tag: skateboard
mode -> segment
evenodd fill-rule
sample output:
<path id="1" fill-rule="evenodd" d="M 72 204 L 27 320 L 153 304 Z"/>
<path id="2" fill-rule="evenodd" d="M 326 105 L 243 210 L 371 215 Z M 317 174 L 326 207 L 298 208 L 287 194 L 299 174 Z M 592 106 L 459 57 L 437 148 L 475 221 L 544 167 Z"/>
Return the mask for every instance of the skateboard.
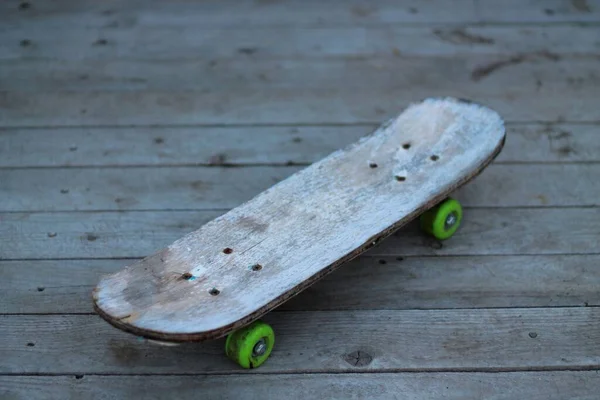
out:
<path id="1" fill-rule="evenodd" d="M 296 173 L 154 254 L 132 264 L 117 273 L 103 277 L 93 292 L 94 307 L 100 316 L 117 328 L 152 341 L 175 343 L 216 339 L 226 337 L 225 354 L 243 368 L 256 368 L 266 361 L 274 347 L 275 337 L 273 329 L 259 318 L 348 261 L 354 258 L 418 216 L 424 232 L 440 240 L 448 239 L 456 232 L 462 221 L 463 211 L 459 202 L 448 195 L 478 175 L 501 151 L 505 138 L 504 123 L 497 113 L 486 107 L 468 101 L 451 98 L 431 98 L 411 105 L 370 134 Z"/>

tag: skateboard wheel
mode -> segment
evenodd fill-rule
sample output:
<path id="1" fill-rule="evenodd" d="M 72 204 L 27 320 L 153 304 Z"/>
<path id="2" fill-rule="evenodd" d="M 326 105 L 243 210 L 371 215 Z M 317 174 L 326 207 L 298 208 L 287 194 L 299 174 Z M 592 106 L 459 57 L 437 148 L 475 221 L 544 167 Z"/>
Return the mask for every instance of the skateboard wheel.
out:
<path id="1" fill-rule="evenodd" d="M 225 347 L 225 351 L 227 356 L 243 368 L 256 368 L 263 364 L 268 358 L 274 346 L 275 337 L 274 332 L 271 326 L 261 321 L 256 321 L 251 324 L 232 333 L 227 336 Z"/>
<path id="2" fill-rule="evenodd" d="M 440 240 L 444 240 L 449 238 L 456 232 L 460 225 L 463 216 L 462 207 L 458 201 L 452 198 L 448 198 L 433 208 L 422 214 L 420 218 L 421 229 L 427 233 Z"/>

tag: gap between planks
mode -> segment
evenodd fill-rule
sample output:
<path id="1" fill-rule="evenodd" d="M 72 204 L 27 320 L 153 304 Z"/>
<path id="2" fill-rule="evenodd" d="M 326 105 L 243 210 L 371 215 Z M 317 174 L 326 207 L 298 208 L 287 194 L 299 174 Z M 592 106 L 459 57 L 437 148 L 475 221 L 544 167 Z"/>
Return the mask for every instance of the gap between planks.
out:
<path id="1" fill-rule="evenodd" d="M 72 377 L 77 376 L 81 378 L 86 377 L 198 377 L 202 376 L 219 377 L 250 377 L 254 379 L 260 376 L 285 376 L 296 375 L 300 376 L 311 375 L 317 376 L 330 375 L 336 376 L 345 375 L 359 375 L 368 376 L 373 375 L 424 374 L 458 374 L 473 373 L 485 375 L 491 375 L 507 373 L 566 372 L 600 371 L 600 366 L 536 367 L 495 368 L 491 367 L 483 368 L 428 368 L 424 369 L 414 368 L 380 369 L 337 371 L 317 371 L 305 372 L 300 370 L 296 371 L 268 371 L 257 374 L 257 370 L 243 370 L 227 372 L 208 373 L 196 372 L 178 372 L 172 373 L 168 372 L 130 373 L 117 373 L 89 372 L 81 374 L 77 372 L 60 372 L 56 373 L 48 372 L 26 372 L 8 373 L 0 372 L 0 377 Z"/>
<path id="2" fill-rule="evenodd" d="M 146 209 L 121 209 L 123 210 L 107 209 L 79 210 L 40 210 L 18 211 L 0 211 L 0 220 L 2 215 L 15 215 L 56 214 L 113 214 L 136 213 L 175 213 L 182 212 L 186 213 L 201 212 L 213 212 L 223 214 L 231 210 L 233 208 L 208 208 L 180 208 L 174 209 L 164 208 L 154 209 L 150 208 Z M 504 209 L 508 210 L 512 209 L 523 210 L 536 210 L 540 209 L 549 210 L 580 210 L 593 209 L 600 208 L 598 205 L 592 204 L 590 205 L 532 205 L 526 206 L 522 205 L 500 206 L 493 205 L 487 206 L 463 206 L 463 210 L 500 210 Z M 57 258 L 52 257 L 47 259 L 61 259 L 65 260 L 72 259 L 87 259 L 84 257 L 78 257 L 74 258 L 70 257 L 63 258 L 59 257 Z M 134 257 L 117 257 L 120 258 L 136 258 Z M 563 253 L 566 254 L 579 254 L 577 253 Z M 2 258 L 0 261 L 5 260 L 11 260 Z M 21 258 L 22 261 L 28 258 Z M 584 253 L 588 255 L 593 253 Z"/>
<path id="3" fill-rule="evenodd" d="M 459 311 L 482 310 L 488 310 L 535 309 L 563 309 L 596 308 L 600 308 L 600 305 L 567 305 L 545 306 L 534 306 L 494 307 L 462 307 L 440 308 L 378 308 L 372 310 L 379 311 L 408 311 L 412 310 L 421 311 L 442 311 L 455 310 Z M 99 314 L 94 312 L 48 312 L 24 313 L 0 312 L 0 316 L 13 316 L 17 317 L 22 316 L 24 317 L 35 316 L 43 317 L 48 316 L 99 316 Z M 295 309 L 291 310 L 277 308 L 267 313 L 280 313 L 293 312 L 297 313 L 328 312 L 351 311 L 346 309 L 316 310 L 299 310 Z M 596 369 L 600 370 L 600 366 Z"/>
<path id="4" fill-rule="evenodd" d="M 271 167 L 275 168 L 284 167 L 306 167 L 313 164 L 309 162 L 257 163 L 223 163 L 219 164 L 201 163 L 184 163 L 173 164 L 128 164 L 124 165 L 118 164 L 92 165 L 63 165 L 55 166 L 51 165 L 39 166 L 0 166 L 0 170 L 48 170 L 69 169 L 73 170 L 80 169 L 87 170 L 100 169 L 150 169 L 173 168 L 217 168 L 236 169 L 260 167 Z M 493 163 L 496 165 L 512 165 L 516 166 L 539 165 L 593 165 L 600 164 L 600 160 L 595 161 L 500 161 Z M 1 212 L 12 212 L 7 210 Z M 44 212 L 51 212 L 51 210 L 47 210 Z M 149 211 L 152 209 L 147 209 L 144 211 Z"/>
<path id="5" fill-rule="evenodd" d="M 42 261 L 91 261 L 96 260 L 100 261 L 121 260 L 133 260 L 131 261 L 141 260 L 144 256 L 132 256 L 128 257 L 118 256 L 112 257 L 62 257 L 40 258 L 4 258 L 0 259 L 0 262 L 16 262 L 29 261 L 33 262 Z M 542 256 L 547 255 L 547 253 L 543 253 L 518 253 L 506 254 L 500 253 L 472 254 L 474 255 L 462 254 L 457 255 L 451 254 L 426 255 L 410 254 L 401 256 L 405 258 L 413 258 L 430 257 L 434 258 L 457 257 L 466 257 L 475 256 L 488 257 L 527 256 Z M 577 256 L 600 255 L 600 252 L 565 252 L 554 254 L 552 255 Z M 388 253 L 383 255 L 369 255 L 369 257 L 377 258 L 380 257 L 389 257 Z"/>
<path id="6" fill-rule="evenodd" d="M 116 129 L 120 130 L 135 129 L 157 129 L 216 128 L 230 129 L 237 128 L 305 128 L 338 127 L 344 128 L 351 127 L 367 127 L 365 134 L 370 133 L 381 125 L 382 120 L 370 122 L 369 121 L 345 122 L 333 122 L 329 121 L 315 122 L 301 122 L 285 123 L 275 122 L 271 123 L 267 122 L 261 123 L 240 122 L 224 123 L 192 123 L 162 124 L 123 124 L 113 125 L 109 124 L 89 125 L 34 125 L 0 125 L 0 131 L 9 130 L 29 130 L 36 131 L 52 129 L 71 130 Z M 600 120 L 569 120 L 563 119 L 559 121 L 549 120 L 505 120 L 506 127 L 517 126 L 537 125 L 546 126 L 552 126 L 564 124 L 577 125 L 600 125 Z"/>

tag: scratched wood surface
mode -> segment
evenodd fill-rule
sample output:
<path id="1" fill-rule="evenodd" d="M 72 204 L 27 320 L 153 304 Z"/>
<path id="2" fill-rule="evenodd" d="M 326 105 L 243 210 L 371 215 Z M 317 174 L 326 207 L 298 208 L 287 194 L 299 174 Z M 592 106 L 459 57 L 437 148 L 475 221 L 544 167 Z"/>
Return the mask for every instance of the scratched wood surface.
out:
<path id="1" fill-rule="evenodd" d="M 324 10 L 322 2 L 248 1 L 116 1 L 0 2 L 0 338 L 0 398 L 129 398 L 196 397 L 200 391 L 214 398 L 324 397 L 329 398 L 598 398 L 598 254 L 600 188 L 596 178 L 600 152 L 599 99 L 600 2 L 596 0 L 530 0 L 330 1 Z M 413 223 L 266 316 L 280 338 L 273 358 L 260 369 L 245 374 L 223 358 L 221 340 L 180 348 L 151 347 L 107 325 L 93 312 L 90 292 L 102 274 L 111 273 L 162 248 L 307 165 L 351 143 L 403 109 L 409 103 L 440 94 L 473 99 L 498 110 L 507 121 L 508 142 L 493 165 L 456 195 L 467 204 L 463 229 L 445 244 L 423 237 Z"/>

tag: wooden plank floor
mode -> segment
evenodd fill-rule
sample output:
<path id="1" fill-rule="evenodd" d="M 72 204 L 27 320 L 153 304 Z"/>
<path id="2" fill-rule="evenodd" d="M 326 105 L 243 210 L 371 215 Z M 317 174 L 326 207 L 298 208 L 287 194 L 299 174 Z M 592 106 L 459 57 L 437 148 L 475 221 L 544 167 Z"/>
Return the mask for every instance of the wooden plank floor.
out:
<path id="1" fill-rule="evenodd" d="M 0 3 L 0 334 L 0 398 L 20 399 L 153 398 L 243 398 L 564 399 L 597 399 L 600 388 L 600 180 L 600 0 L 434 0 L 297 2 L 273 1 L 52 1 L 15 0 Z M 242 371 L 224 357 L 222 340 L 173 348 L 148 345 L 109 326 L 92 312 L 91 290 L 101 276 L 153 252 L 332 151 L 349 144 L 414 101 L 448 94 L 488 104 L 506 118 L 508 134 L 505 150 L 489 169 L 455 195 L 465 204 L 465 224 L 454 238 L 443 243 L 424 237 L 413 223 L 265 317 L 278 333 L 272 358 L 258 370 Z"/>

